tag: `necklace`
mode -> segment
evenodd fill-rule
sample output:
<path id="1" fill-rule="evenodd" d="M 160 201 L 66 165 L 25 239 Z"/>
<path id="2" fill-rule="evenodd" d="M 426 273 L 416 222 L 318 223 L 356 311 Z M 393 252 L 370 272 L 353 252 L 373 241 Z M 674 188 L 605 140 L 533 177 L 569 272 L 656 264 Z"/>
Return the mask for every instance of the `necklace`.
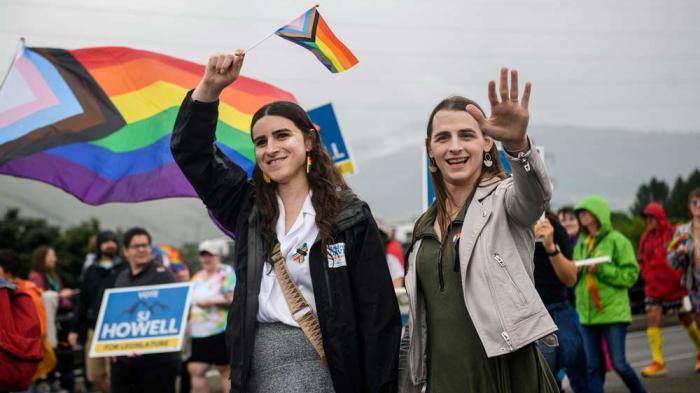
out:
<path id="1" fill-rule="evenodd" d="M 454 221 L 454 220 L 459 213 L 461 209 L 460 205 L 456 207 L 451 209 L 448 206 L 448 215 L 450 222 Z M 451 205 L 451 203 L 447 202 Z"/>

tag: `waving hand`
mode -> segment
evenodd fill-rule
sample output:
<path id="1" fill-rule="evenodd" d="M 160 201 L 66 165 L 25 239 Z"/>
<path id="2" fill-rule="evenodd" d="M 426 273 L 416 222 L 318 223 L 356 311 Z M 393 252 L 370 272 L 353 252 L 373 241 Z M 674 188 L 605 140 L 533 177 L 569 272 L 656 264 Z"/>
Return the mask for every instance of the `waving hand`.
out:
<path id="1" fill-rule="evenodd" d="M 499 89 L 500 101 L 497 95 L 495 81 L 490 81 L 488 85 L 488 95 L 491 106 L 491 115 L 487 118 L 473 105 L 468 105 L 467 110 L 479 124 L 484 133 L 501 142 L 507 151 L 516 152 L 528 149 L 527 132 L 527 127 L 529 119 L 529 113 L 528 108 L 531 89 L 530 81 L 525 83 L 524 90 L 521 98 L 519 97 L 518 74 L 517 70 L 510 70 L 510 87 L 508 81 L 509 69 L 504 67 L 500 71 Z"/>

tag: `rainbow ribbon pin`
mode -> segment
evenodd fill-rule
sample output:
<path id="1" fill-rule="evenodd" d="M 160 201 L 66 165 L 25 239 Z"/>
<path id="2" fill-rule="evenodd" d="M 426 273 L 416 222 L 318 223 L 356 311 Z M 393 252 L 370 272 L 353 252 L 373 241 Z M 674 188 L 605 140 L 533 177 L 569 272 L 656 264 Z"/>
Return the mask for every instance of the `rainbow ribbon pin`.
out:
<path id="1" fill-rule="evenodd" d="M 299 264 L 303 263 L 305 258 L 308 253 L 308 247 L 307 242 L 303 243 L 301 247 L 296 249 L 298 250 L 296 252 L 293 256 L 293 260 Z"/>
<path id="2" fill-rule="evenodd" d="M 680 244 L 686 244 L 687 241 L 689 237 L 689 233 L 688 232 L 684 232 L 679 235 L 673 238 L 670 242 L 667 248 L 667 252 L 671 252 L 675 250 Z"/>

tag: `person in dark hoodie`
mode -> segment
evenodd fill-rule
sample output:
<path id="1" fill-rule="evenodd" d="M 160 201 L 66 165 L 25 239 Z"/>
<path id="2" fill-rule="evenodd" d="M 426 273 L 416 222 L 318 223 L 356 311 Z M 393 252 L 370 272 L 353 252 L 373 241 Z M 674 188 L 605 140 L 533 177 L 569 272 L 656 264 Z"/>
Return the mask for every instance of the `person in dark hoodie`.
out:
<path id="1" fill-rule="evenodd" d="M 645 284 L 645 308 L 648 326 L 647 330 L 648 342 L 652 357 L 651 363 L 641 371 L 642 376 L 649 377 L 661 376 L 667 373 L 666 365 L 663 359 L 662 347 L 661 318 L 664 313 L 677 313 L 680 320 L 698 351 L 700 351 L 700 332 L 697 325 L 690 314 L 682 310 L 683 299 L 687 292 L 681 284 L 682 269 L 673 269 L 668 265 L 666 255 L 666 247 L 672 239 L 675 227 L 667 221 L 666 214 L 661 204 L 656 202 L 651 202 L 645 207 L 643 214 L 646 224 L 646 229 L 640 240 L 638 251 L 638 259 Z"/>
<path id="2" fill-rule="evenodd" d="M 80 286 L 80 294 L 75 309 L 75 317 L 72 330 L 68 337 L 69 343 L 74 347 L 80 342 L 84 342 L 85 350 L 85 370 L 88 379 L 99 391 L 109 392 L 109 358 L 89 358 L 88 355 L 93 333 L 98 316 L 103 294 L 106 289 L 113 287 L 117 276 L 120 272 L 128 267 L 127 263 L 118 256 L 119 244 L 118 239 L 115 233 L 109 230 L 98 233 L 96 241 L 96 259 L 86 270 Z"/>
<path id="3" fill-rule="evenodd" d="M 375 393 L 396 391 L 398 353 L 401 330 L 401 319 L 379 231 L 368 206 L 351 191 L 323 146 L 318 132 L 304 110 L 297 104 L 285 101 L 272 102 L 256 110 L 252 118 L 250 135 L 255 156 L 252 182 L 248 181 L 246 171 L 224 154 L 215 143 L 218 107 L 227 108 L 232 96 L 224 94 L 220 105 L 219 97 L 224 89 L 238 78 L 244 56 L 241 50 L 232 55 L 215 55 L 210 58 L 203 78 L 198 87 L 184 98 L 175 123 L 171 145 L 174 159 L 202 200 L 222 226 L 236 235 L 235 254 L 237 283 L 227 325 L 232 392 L 358 392 Z M 241 78 L 235 85 L 244 87 L 256 82 Z M 254 102 L 248 102 L 250 109 L 258 108 Z"/>

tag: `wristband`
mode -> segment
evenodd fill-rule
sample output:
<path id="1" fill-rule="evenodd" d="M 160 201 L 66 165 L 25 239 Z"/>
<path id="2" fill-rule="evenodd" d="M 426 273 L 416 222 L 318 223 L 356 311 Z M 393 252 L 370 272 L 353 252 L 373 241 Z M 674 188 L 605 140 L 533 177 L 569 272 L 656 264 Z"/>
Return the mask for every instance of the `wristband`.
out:
<path id="1" fill-rule="evenodd" d="M 553 257 L 559 254 L 560 254 L 561 251 L 559 245 L 555 245 L 555 251 L 551 252 L 547 252 L 548 257 Z"/>

